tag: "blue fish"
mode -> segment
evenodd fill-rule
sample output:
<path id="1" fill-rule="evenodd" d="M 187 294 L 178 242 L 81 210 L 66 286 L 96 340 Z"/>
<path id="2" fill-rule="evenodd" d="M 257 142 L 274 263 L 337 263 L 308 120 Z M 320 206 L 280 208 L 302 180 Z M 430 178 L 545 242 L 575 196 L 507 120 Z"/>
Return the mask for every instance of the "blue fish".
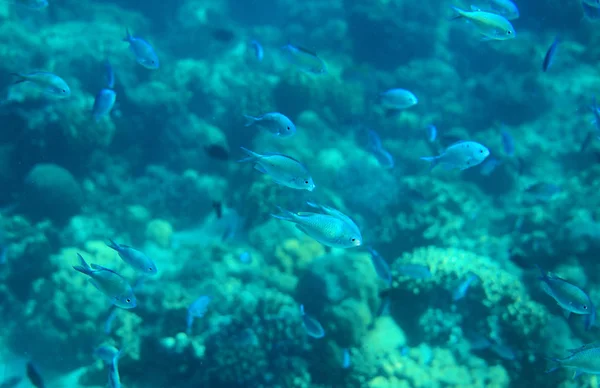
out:
<path id="1" fill-rule="evenodd" d="M 244 252 L 240 255 L 239 259 L 242 263 L 247 264 L 251 263 L 252 261 L 252 257 L 250 253 L 248 252 Z"/>
<path id="2" fill-rule="evenodd" d="M 439 156 L 427 157 L 421 157 L 420 159 L 430 162 L 430 170 L 439 164 L 443 166 L 446 169 L 457 169 L 464 170 L 476 166 L 485 160 L 490 154 L 489 150 L 481 144 L 470 141 L 460 141 L 450 146 Z"/>
<path id="3" fill-rule="evenodd" d="M 112 330 L 112 325 L 115 318 L 117 314 L 117 308 L 113 305 L 112 307 L 111 305 L 111 310 L 105 322 L 104 330 L 105 334 L 111 334 Z"/>
<path id="4" fill-rule="evenodd" d="M 377 251 L 370 247 L 366 247 L 371 254 L 371 261 L 376 272 L 379 277 L 380 278 L 385 281 L 388 286 L 390 286 L 392 281 L 392 277 L 389 265 L 386 261 Z"/>
<path id="5" fill-rule="evenodd" d="M 39 388 L 45 388 L 45 385 L 44 380 L 36 365 L 32 362 L 28 361 L 26 365 L 26 374 L 29 380 L 34 387 Z"/>
<path id="6" fill-rule="evenodd" d="M 116 101 L 116 93 L 113 89 L 102 88 L 98 93 L 95 98 L 95 99 L 92 111 L 92 115 L 95 121 L 98 122 L 104 117 L 109 116 L 113 108 Z"/>
<path id="7" fill-rule="evenodd" d="M 480 169 L 480 173 L 485 176 L 489 176 L 498 166 L 502 164 L 502 161 L 493 157 L 489 157 L 481 164 Z"/>
<path id="8" fill-rule="evenodd" d="M 106 245 L 117 252 L 120 258 L 137 271 L 149 275 L 156 275 L 157 271 L 157 267 L 153 261 L 143 253 L 135 249 L 125 245 L 121 245 L 117 243 L 111 239 L 108 240 L 111 242 Z"/>
<path id="9" fill-rule="evenodd" d="M 300 305 L 300 309 L 302 317 L 303 325 L 308 335 L 312 337 L 317 339 L 325 337 L 325 331 L 321 324 L 316 319 L 305 313 L 303 305 Z"/>
<path id="10" fill-rule="evenodd" d="M 344 350 L 343 348 L 343 353 L 342 368 L 344 369 L 348 369 L 351 365 L 351 356 L 349 351 L 346 347 Z"/>
<path id="11" fill-rule="evenodd" d="M 430 124 L 425 128 L 427 135 L 428 140 L 429 142 L 433 142 L 436 140 L 438 131 L 437 130 L 436 126 L 432 124 Z"/>
<path id="12" fill-rule="evenodd" d="M 120 379 L 120 377 L 118 369 L 118 363 L 116 359 L 114 361 L 109 364 L 108 385 L 109 388 L 120 388 L 122 387 Z"/>
<path id="13" fill-rule="evenodd" d="M 476 280 L 477 280 L 477 276 L 473 274 L 470 274 L 465 280 L 460 283 L 453 293 L 453 301 L 457 301 L 465 297 L 468 290 L 472 283 Z"/>
<path id="14" fill-rule="evenodd" d="M 369 129 L 368 132 L 369 149 L 383 168 L 389 169 L 394 167 L 394 159 L 392 155 L 388 151 L 383 148 L 379 135 L 373 130 Z"/>
<path id="15" fill-rule="evenodd" d="M 188 309 L 187 318 L 187 329 L 186 331 L 188 335 L 191 334 L 192 325 L 195 318 L 199 318 L 203 317 L 206 313 L 209 305 L 212 299 L 211 297 L 207 296 L 201 296 L 190 305 Z"/>
<path id="16" fill-rule="evenodd" d="M 304 48 L 290 44 L 287 44 L 281 48 L 286 54 L 288 61 L 303 72 L 313 74 L 322 74 L 327 72 L 325 62 L 315 53 Z"/>
<path id="17" fill-rule="evenodd" d="M 252 48 L 254 49 L 254 53 L 256 58 L 259 62 L 262 62 L 264 55 L 264 51 L 262 45 L 256 40 L 252 40 L 251 43 Z"/>
<path id="18" fill-rule="evenodd" d="M 415 279 L 426 279 L 431 277 L 432 275 L 428 267 L 422 265 L 414 264 L 403 264 L 395 267 L 397 271 L 401 274 L 409 277 Z"/>
<path id="19" fill-rule="evenodd" d="M 510 157 L 514 156 L 515 149 L 514 140 L 510 133 L 505 130 L 501 130 L 501 134 L 504 153 Z"/>
<path id="20" fill-rule="evenodd" d="M 105 62 L 105 73 L 106 87 L 112 89 L 114 88 L 115 81 L 114 72 L 110 62 L 107 59 Z"/>
<path id="21" fill-rule="evenodd" d="M 158 57 L 153 47 L 147 42 L 141 38 L 132 36 L 129 32 L 129 30 L 126 30 L 127 35 L 122 41 L 130 43 L 130 49 L 134 54 L 137 62 L 145 68 L 153 70 L 158 69 L 160 65 Z"/>
<path id="22" fill-rule="evenodd" d="M 545 72 L 549 69 L 553 62 L 554 58 L 556 54 L 559 43 L 559 38 L 560 37 L 556 36 L 553 42 L 548 49 L 545 56 L 543 61 L 542 70 Z"/>
<path id="23" fill-rule="evenodd" d="M 581 3 L 583 11 L 584 14 L 586 18 L 592 21 L 596 21 L 596 20 L 600 19 L 600 3 L 599 3 L 595 0 L 582 0 Z"/>

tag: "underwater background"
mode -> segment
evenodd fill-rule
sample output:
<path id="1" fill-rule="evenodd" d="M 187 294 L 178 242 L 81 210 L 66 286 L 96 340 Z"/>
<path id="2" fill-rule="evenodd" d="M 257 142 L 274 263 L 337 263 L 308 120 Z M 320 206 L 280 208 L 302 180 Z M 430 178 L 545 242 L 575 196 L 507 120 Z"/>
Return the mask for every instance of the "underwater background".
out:
<path id="1" fill-rule="evenodd" d="M 496 35 L 508 19 L 458 17 L 452 8 L 492 11 L 509 0 L 483 0 L 474 3 L 431 0 L 145 0 L 0 0 L 0 362 L 0 387 L 146 387 L 597 387 L 600 361 L 594 303 L 600 303 L 600 147 L 595 94 L 600 91 L 600 34 L 593 1 L 515 1 L 519 11 L 509 40 Z M 315 185 L 303 190 L 289 183 L 290 171 L 260 174 L 260 164 L 264 156 L 280 156 Z M 351 244 L 324 238 L 333 230 L 320 222 L 331 222 L 357 238 Z M 483 161 L 461 153 L 466 143 L 488 150 Z M 275 126 L 260 128 L 268 113 L 278 113 Z M 434 156 L 459 158 L 436 168 Z M 294 228 L 295 217 L 316 222 Z M 262 154 L 250 157 L 240 147 Z"/>

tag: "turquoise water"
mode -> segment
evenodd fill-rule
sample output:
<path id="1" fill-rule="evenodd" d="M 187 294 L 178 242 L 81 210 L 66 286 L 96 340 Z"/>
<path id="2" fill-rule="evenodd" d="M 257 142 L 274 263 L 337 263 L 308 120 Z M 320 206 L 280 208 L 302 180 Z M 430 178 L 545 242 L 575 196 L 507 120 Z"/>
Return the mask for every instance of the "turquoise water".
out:
<path id="1" fill-rule="evenodd" d="M 597 254 L 600 248 L 597 3 L 209 0 L 140 1 L 0 0 L 0 387 L 597 387 L 600 360 L 594 352 L 572 351 L 586 361 L 587 373 L 573 380 L 573 369 L 546 373 L 556 365 L 546 357 L 564 359 L 572 350 L 589 343 L 594 348 L 599 328 L 595 327 L 595 304 L 600 300 Z M 103 361 L 96 356 L 100 345 L 111 345 L 122 352 Z M 553 274 L 544 284 L 536 265 Z M 468 13 L 457 19 L 452 5 Z"/>

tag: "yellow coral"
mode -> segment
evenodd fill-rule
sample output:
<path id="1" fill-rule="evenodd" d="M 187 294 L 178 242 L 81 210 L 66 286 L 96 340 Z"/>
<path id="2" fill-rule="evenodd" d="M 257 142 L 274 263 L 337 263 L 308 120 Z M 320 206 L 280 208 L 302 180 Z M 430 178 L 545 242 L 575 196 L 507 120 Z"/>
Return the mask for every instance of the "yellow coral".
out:
<path id="1" fill-rule="evenodd" d="M 169 248 L 171 243 L 171 237 L 173 233 L 173 228 L 171 224 L 167 221 L 162 219 L 154 219 L 149 222 L 146 228 L 146 237 L 151 241 L 155 243 L 159 246 L 163 248 Z"/>

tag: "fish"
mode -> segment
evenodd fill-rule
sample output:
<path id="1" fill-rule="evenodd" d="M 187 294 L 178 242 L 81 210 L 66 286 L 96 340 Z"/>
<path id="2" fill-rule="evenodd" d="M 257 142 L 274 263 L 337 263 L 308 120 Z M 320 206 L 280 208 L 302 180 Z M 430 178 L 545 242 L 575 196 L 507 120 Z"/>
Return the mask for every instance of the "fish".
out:
<path id="1" fill-rule="evenodd" d="M 554 299 L 560 307 L 564 310 L 567 317 L 572 313 L 584 315 L 592 313 L 592 308 L 590 308 L 590 299 L 587 294 L 587 293 L 575 285 L 565 280 L 550 274 L 546 273 L 543 269 L 536 265 L 542 275 L 538 278 L 541 282 L 541 287 L 543 291 Z"/>
<path id="2" fill-rule="evenodd" d="M 79 253 L 77 255 L 79 259 L 80 265 L 72 267 L 77 271 L 89 276 L 91 284 L 108 298 L 115 306 L 125 309 L 130 309 L 136 307 L 137 301 L 132 288 L 125 278 L 114 271 L 96 264 L 92 264 L 91 268 Z"/>
<path id="3" fill-rule="evenodd" d="M 480 173 L 485 176 L 489 176 L 498 166 L 502 164 L 502 161 L 493 157 L 488 157 L 480 166 Z"/>
<path id="4" fill-rule="evenodd" d="M 330 247 L 343 248 L 351 248 L 360 246 L 363 240 L 360 231 L 357 226 L 349 217 L 338 211 L 330 207 L 322 206 L 307 202 L 309 206 L 323 210 L 326 214 L 307 212 L 300 212 L 296 214 L 280 208 L 281 214 L 271 214 L 272 217 L 296 224 L 296 228 L 322 244 Z"/>
<path id="5" fill-rule="evenodd" d="M 450 146 L 439 156 L 427 157 L 422 157 L 419 159 L 431 162 L 430 163 L 430 170 L 436 166 L 441 165 L 446 169 L 457 169 L 464 170 L 480 164 L 490 155 L 490 151 L 483 145 L 472 141 L 460 141 Z"/>
<path id="6" fill-rule="evenodd" d="M 376 250 L 371 247 L 367 247 L 367 249 L 371 254 L 371 261 L 378 277 L 386 282 L 387 285 L 390 286 L 392 281 L 392 277 L 389 265 L 386 261 Z"/>
<path id="7" fill-rule="evenodd" d="M 304 305 L 300 305 L 300 310 L 302 318 L 303 326 L 307 334 L 312 337 L 317 339 L 325 337 L 325 331 L 320 322 L 311 316 L 306 314 L 304 309 Z"/>
<path id="8" fill-rule="evenodd" d="M 464 298 L 465 297 L 468 290 L 472 283 L 478 279 L 477 275 L 471 274 L 466 278 L 466 279 L 462 281 L 454 291 L 452 297 L 453 301 L 457 301 Z"/>
<path id="9" fill-rule="evenodd" d="M 437 136 L 437 131 L 438 133 L 436 126 L 432 124 L 429 124 L 425 129 L 425 130 L 427 134 L 427 138 L 429 142 L 433 142 L 436 140 Z"/>
<path id="10" fill-rule="evenodd" d="M 485 336 L 480 333 L 476 332 L 469 332 L 466 336 L 469 343 L 470 350 L 481 350 L 488 349 L 493 343 Z"/>
<path id="11" fill-rule="evenodd" d="M 344 369 L 348 369 L 351 365 L 351 357 L 349 349 L 345 348 L 344 348 L 342 354 L 343 352 L 342 364 L 342 368 Z"/>
<path id="12" fill-rule="evenodd" d="M 552 64 L 558 48 L 559 42 L 559 37 L 557 36 L 547 50 L 542 64 L 542 68 L 543 72 L 545 72 L 549 69 Z"/>
<path id="13" fill-rule="evenodd" d="M 377 160 L 381 167 L 389 169 L 394 167 L 394 159 L 392 155 L 388 151 L 383 148 L 379 135 L 373 130 L 369 129 L 367 133 L 368 135 L 368 147 L 372 154 Z"/>
<path id="14" fill-rule="evenodd" d="M 310 74 L 323 74 L 327 72 L 326 64 L 316 53 L 301 47 L 290 44 L 288 44 L 280 48 L 284 51 L 286 59 L 293 65 L 301 71 Z"/>
<path id="15" fill-rule="evenodd" d="M 67 98 L 71 95 L 71 91 L 67 83 L 62 78 L 55 74 L 50 72 L 33 72 L 29 73 L 12 73 L 12 75 L 18 78 L 15 84 L 26 83 L 33 85 L 45 94 L 60 99 Z"/>
<path id="16" fill-rule="evenodd" d="M 106 60 L 104 66 L 105 71 L 105 75 L 106 87 L 110 89 L 113 89 L 115 84 L 115 80 L 114 73 L 112 66 L 109 60 Z"/>
<path id="17" fill-rule="evenodd" d="M 595 375 L 600 374 L 600 348 L 595 346 L 587 348 L 584 346 L 582 349 L 572 353 L 568 356 L 564 358 L 546 358 L 549 360 L 554 361 L 557 365 L 544 373 L 549 373 L 561 368 L 574 369 L 574 374 L 573 378 L 576 378 L 582 374 L 593 374 Z"/>
<path id="18" fill-rule="evenodd" d="M 251 40 L 250 44 L 254 51 L 254 54 L 256 58 L 261 63 L 264 57 L 264 50 L 261 44 L 256 40 Z"/>
<path id="19" fill-rule="evenodd" d="M 115 91 L 107 88 L 102 88 L 98 93 L 95 98 L 94 104 L 92 110 L 92 116 L 97 123 L 103 118 L 109 116 L 113 108 L 116 101 L 117 96 Z"/>
<path id="20" fill-rule="evenodd" d="M 582 0 L 581 3 L 584 15 L 588 20 L 593 21 L 600 19 L 600 3 L 596 0 Z"/>
<path id="21" fill-rule="evenodd" d="M 527 187 L 524 191 L 524 202 L 548 202 L 554 198 L 561 190 L 560 186 L 552 183 L 538 182 Z"/>
<path id="22" fill-rule="evenodd" d="M 108 365 L 108 387 L 111 388 L 121 388 L 122 386 L 120 381 L 120 377 L 118 369 L 118 364 L 117 360 L 115 360 Z"/>
<path id="23" fill-rule="evenodd" d="M 394 88 L 381 93 L 380 98 L 381 105 L 386 109 L 393 110 L 399 110 L 406 109 L 418 104 L 418 99 L 411 91 L 404 89 L 398 88 Z"/>
<path id="24" fill-rule="evenodd" d="M 503 129 L 501 132 L 501 136 L 503 147 L 504 152 L 507 156 L 511 157 L 514 155 L 515 149 L 514 139 L 511 134 L 507 131 Z"/>
<path id="25" fill-rule="evenodd" d="M 400 274 L 415 279 L 426 279 L 431 277 L 432 275 L 429 268 L 425 266 L 416 264 L 402 264 L 395 267 L 396 271 Z"/>
<path id="26" fill-rule="evenodd" d="M 510 0 L 491 0 L 490 5 L 491 10 L 506 18 L 508 20 L 514 20 L 519 18 L 520 13 L 516 4 Z"/>
<path id="27" fill-rule="evenodd" d="M 241 163 L 254 163 L 254 168 L 258 171 L 271 177 L 274 182 L 285 187 L 301 190 L 313 191 L 316 187 L 308 169 L 299 161 L 289 156 L 275 153 L 269 153 L 262 155 L 240 146 L 240 148 L 249 156 L 245 158 L 237 161 Z"/>
<path id="28" fill-rule="evenodd" d="M 497 355 L 503 359 L 508 360 L 514 360 L 516 359 L 516 355 L 514 351 L 509 347 L 505 345 L 497 343 L 491 343 L 489 349 Z"/>
<path id="29" fill-rule="evenodd" d="M 28 378 L 32 385 L 36 388 L 44 388 L 45 386 L 44 380 L 36 365 L 31 361 L 28 361 L 26 365 L 26 374 Z"/>
<path id="30" fill-rule="evenodd" d="M 285 138 L 293 136 L 296 132 L 296 127 L 290 119 L 284 115 L 278 112 L 270 112 L 257 117 L 246 115 L 243 116 L 247 119 L 246 127 L 256 125 L 278 137 Z"/>
<path id="31" fill-rule="evenodd" d="M 111 306 L 111 309 L 109 314 L 105 322 L 104 330 L 105 334 L 110 334 L 112 331 L 112 325 L 115 318 L 117 314 L 117 309 L 113 306 Z"/>
<path id="32" fill-rule="evenodd" d="M 106 245 L 117 252 L 120 258 L 137 271 L 147 275 L 157 275 L 157 268 L 154 262 L 142 252 L 128 246 L 124 245 L 120 245 L 111 239 L 109 241 Z"/>
<path id="33" fill-rule="evenodd" d="M 201 318 L 205 315 L 208 310 L 208 307 L 212 299 L 210 296 L 203 295 L 196 300 L 189 306 L 187 316 L 187 329 L 186 331 L 189 336 L 191 334 L 192 326 L 193 322 L 195 318 Z"/>
<path id="34" fill-rule="evenodd" d="M 204 150 L 207 155 L 211 158 L 217 160 L 224 161 L 228 161 L 229 159 L 229 151 L 224 146 L 217 144 L 209 144 L 211 145 L 204 146 Z"/>
<path id="35" fill-rule="evenodd" d="M 108 364 L 113 362 L 120 357 L 121 352 L 122 351 L 111 345 L 107 344 L 103 344 L 94 349 L 94 356 Z"/>
<path id="36" fill-rule="evenodd" d="M 141 38 L 132 36 L 129 32 L 129 30 L 126 30 L 126 37 L 122 39 L 124 42 L 128 42 L 138 64 L 139 64 L 147 69 L 154 70 L 158 69 L 160 66 L 159 59 L 154 49 L 148 42 Z"/>
<path id="37" fill-rule="evenodd" d="M 28 9 L 37 11 L 42 10 L 48 7 L 49 5 L 48 0 L 11 0 L 11 2 L 13 2 L 17 5 Z"/>
<path id="38" fill-rule="evenodd" d="M 584 350 L 586 350 L 596 348 L 600 348 L 600 341 L 596 341 L 591 343 L 585 344 L 577 348 L 570 349 L 566 349 L 572 354 L 575 354 Z"/>
<path id="39" fill-rule="evenodd" d="M 515 29 L 510 22 L 503 16 L 493 13 L 481 11 L 477 9 L 473 11 L 466 11 L 452 5 L 452 9 L 458 14 L 451 20 L 464 19 L 470 23 L 475 28 L 479 34 L 483 36 L 483 40 L 503 40 L 514 39 L 516 35 Z"/>

